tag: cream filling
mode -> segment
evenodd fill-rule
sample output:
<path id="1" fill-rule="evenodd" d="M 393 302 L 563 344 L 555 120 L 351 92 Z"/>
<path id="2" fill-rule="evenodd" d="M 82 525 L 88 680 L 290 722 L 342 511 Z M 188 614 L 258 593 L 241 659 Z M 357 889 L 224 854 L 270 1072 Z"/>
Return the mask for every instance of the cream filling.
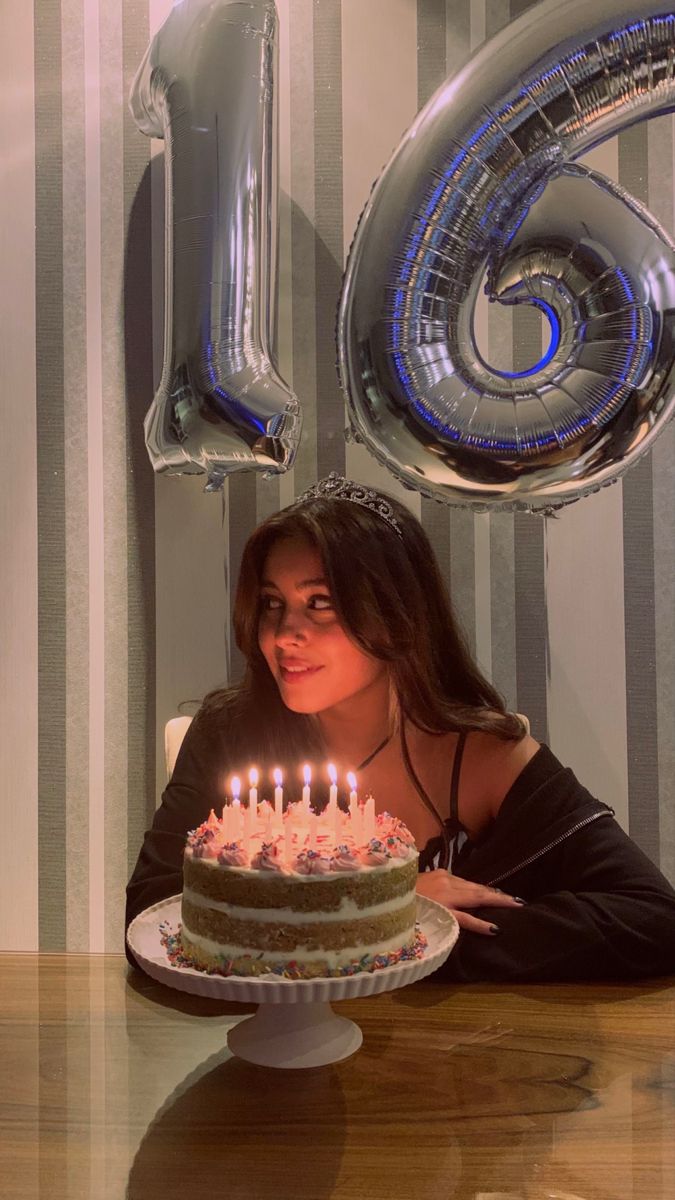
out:
<path id="1" fill-rule="evenodd" d="M 253 920 L 259 923 L 269 923 L 289 925 L 302 925 L 318 920 L 322 923 L 326 923 L 357 919 L 368 919 L 396 912 L 408 906 L 416 894 L 414 887 L 402 896 L 360 909 L 351 897 L 343 896 L 339 909 L 329 912 L 301 912 L 287 908 L 250 908 L 208 898 L 188 888 L 184 888 L 183 897 L 196 907 L 215 910 L 240 920 Z"/>
<path id="2" fill-rule="evenodd" d="M 388 954 L 412 943 L 415 935 L 414 925 L 392 938 L 372 944 L 357 944 L 337 950 L 308 950 L 299 945 L 285 955 L 281 951 L 267 952 L 246 946 L 221 943 L 192 933 L 183 922 L 184 930 L 191 943 L 206 954 L 234 959 L 244 955 L 248 955 L 264 963 L 296 962 L 302 964 L 309 964 L 317 962 L 326 963 L 330 969 L 345 965 L 366 955 Z"/>

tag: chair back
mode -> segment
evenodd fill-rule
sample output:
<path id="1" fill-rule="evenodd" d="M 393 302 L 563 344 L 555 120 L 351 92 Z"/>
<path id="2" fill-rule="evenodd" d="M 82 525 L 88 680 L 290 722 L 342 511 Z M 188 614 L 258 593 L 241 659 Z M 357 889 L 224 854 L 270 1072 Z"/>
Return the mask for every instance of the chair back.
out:
<path id="1" fill-rule="evenodd" d="M 188 728 L 192 720 L 191 716 L 179 716 L 169 720 L 165 727 L 165 758 L 167 781 L 171 778 L 179 751 Z"/>

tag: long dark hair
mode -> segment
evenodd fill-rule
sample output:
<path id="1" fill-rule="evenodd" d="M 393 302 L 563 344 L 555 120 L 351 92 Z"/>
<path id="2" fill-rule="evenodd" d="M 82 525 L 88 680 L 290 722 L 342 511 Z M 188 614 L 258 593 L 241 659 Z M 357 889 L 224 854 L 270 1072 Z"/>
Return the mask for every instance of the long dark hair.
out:
<path id="1" fill-rule="evenodd" d="M 482 674 L 466 646 L 432 548 L 422 526 L 404 505 L 388 495 L 401 535 L 372 510 L 346 499 L 318 498 L 287 508 L 265 520 L 251 535 L 244 549 L 234 606 L 234 628 L 237 644 L 246 660 L 246 672 L 240 684 L 207 694 L 197 718 L 207 729 L 226 734 L 230 759 L 275 762 L 294 773 L 300 761 L 326 759 L 317 718 L 287 710 L 259 647 L 260 587 L 266 559 L 274 543 L 293 536 L 307 539 L 320 553 L 336 613 L 344 629 L 364 652 L 387 663 L 400 716 L 429 733 L 478 730 L 490 732 L 503 739 L 518 740 L 526 733 L 517 715 L 507 712 L 502 697 Z"/>

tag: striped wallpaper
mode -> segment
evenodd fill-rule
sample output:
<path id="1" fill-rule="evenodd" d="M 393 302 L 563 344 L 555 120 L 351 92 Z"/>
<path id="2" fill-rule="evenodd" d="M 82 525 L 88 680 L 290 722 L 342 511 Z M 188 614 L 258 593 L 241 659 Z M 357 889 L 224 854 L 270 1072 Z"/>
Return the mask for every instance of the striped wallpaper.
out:
<path id="1" fill-rule="evenodd" d="M 3 137 L 12 180 L 0 193 L 5 284 L 0 297 L 5 346 L 2 366 L 6 480 L 0 512 L 4 593 L 0 624 L 3 653 L 1 793 L 0 949 L 121 951 L 124 886 L 163 783 L 162 729 L 182 701 L 197 698 L 241 666 L 229 640 L 229 605 L 243 544 L 255 523 L 333 468 L 400 495 L 421 518 L 432 539 L 476 655 L 513 707 L 530 715 L 535 735 L 548 741 L 672 879 L 675 875 L 675 700 L 673 550 L 675 427 L 666 429 L 650 455 L 620 482 L 548 519 L 527 514 L 471 515 L 405 493 L 364 448 L 343 442 L 344 412 L 335 374 L 334 320 L 345 254 L 371 185 L 423 101 L 472 50 L 529 6 L 524 0 L 280 0 L 280 293 L 278 338 L 281 371 L 300 397 L 306 421 L 295 471 L 271 481 L 249 473 L 232 477 L 221 496 L 204 494 L 201 477 L 154 478 L 143 444 L 142 422 L 161 363 L 163 288 L 163 147 L 135 131 L 126 103 L 130 83 L 147 43 L 170 9 L 170 0 L 10 0 L 0 7 L 9 115 Z M 631 129 L 589 157 L 642 201 L 673 232 L 673 120 L 662 118 Z M 531 361 L 542 338 L 537 316 L 481 308 L 478 334 L 491 358 L 508 369 Z"/>

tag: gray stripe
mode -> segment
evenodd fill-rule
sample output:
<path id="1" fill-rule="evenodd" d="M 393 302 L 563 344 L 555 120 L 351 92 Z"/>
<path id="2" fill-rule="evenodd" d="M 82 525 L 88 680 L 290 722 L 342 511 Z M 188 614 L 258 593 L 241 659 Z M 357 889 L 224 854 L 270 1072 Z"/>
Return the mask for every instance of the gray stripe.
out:
<path id="1" fill-rule="evenodd" d="M 155 484 L 144 441 L 143 420 L 153 393 L 153 326 L 150 141 L 136 130 L 126 104 L 122 116 L 123 162 L 123 195 L 126 235 L 124 274 L 124 345 L 127 434 L 126 520 L 127 530 L 127 747 L 127 864 L 129 873 L 135 864 L 144 831 L 153 819 L 155 791 L 156 681 L 155 658 Z M 125 0 L 123 11 L 123 93 L 125 97 L 149 39 L 147 8 L 132 0 Z"/>
<path id="2" fill-rule="evenodd" d="M 535 5 L 540 0 L 510 0 L 510 18 L 512 21 L 516 19 Z"/>
<path id="3" fill-rule="evenodd" d="M 346 423 L 343 400 L 336 373 L 336 352 L 335 335 L 337 307 L 343 274 L 342 155 L 341 11 L 341 0 L 314 0 L 314 85 L 315 107 L 314 147 L 315 169 L 315 286 L 317 457 L 317 473 L 321 478 L 332 470 L 344 472 L 345 462 L 344 428 Z"/>
<path id="4" fill-rule="evenodd" d="M 471 13 L 472 7 L 471 0 L 445 0 L 446 33 L 445 46 L 446 55 L 445 68 L 446 76 L 453 75 L 465 65 L 471 53 Z"/>
<path id="5" fill-rule="evenodd" d="M 450 513 L 450 572 L 451 592 L 454 597 L 456 612 L 465 635 L 470 652 L 475 655 L 476 651 L 475 564 L 475 542 L 474 529 L 475 519 L 473 513 L 467 509 L 452 509 Z"/>
<path id="6" fill-rule="evenodd" d="M 261 523 L 269 516 L 279 511 L 280 505 L 280 476 L 275 476 L 268 478 L 264 478 L 262 473 L 256 473 L 256 504 L 255 525 Z"/>
<path id="7" fill-rule="evenodd" d="M 516 513 L 514 524 L 515 612 L 517 697 L 517 710 L 530 719 L 532 735 L 540 741 L 548 742 L 547 689 L 548 651 L 545 584 L 544 518 L 533 513 Z"/>
<path id="8" fill-rule="evenodd" d="M 244 545 L 256 524 L 256 487 L 255 474 L 248 472 L 235 472 L 229 479 L 229 574 L 230 583 L 229 594 L 230 618 L 232 615 L 236 588 Z M 230 682 L 236 682 L 241 678 L 245 664 L 243 656 L 232 639 L 231 650 L 231 667 Z"/>
<path id="9" fill-rule="evenodd" d="M 675 607 L 673 603 L 675 592 L 675 556 L 673 552 L 673 515 L 675 511 L 675 424 L 671 423 L 655 445 L 651 455 L 653 484 L 655 630 L 656 688 L 658 746 L 658 776 L 660 823 L 660 867 L 670 880 L 675 881 L 675 767 Z"/>
<path id="10" fill-rule="evenodd" d="M 105 860 L 102 925 L 105 950 L 120 950 L 118 906 L 128 878 L 126 811 L 128 803 L 128 785 L 118 763 L 129 762 L 128 732 L 128 636 L 127 603 L 128 580 L 127 543 L 128 504 L 126 482 L 128 469 L 127 424 L 124 408 L 118 402 L 125 392 L 123 334 L 119 311 L 123 261 L 124 191 L 125 180 L 122 129 L 123 115 L 116 98 L 123 93 L 122 64 L 122 10 L 117 5 L 100 8 L 100 44 L 107 49 L 100 57 L 100 296 L 89 298 L 100 305 L 101 332 L 103 477 L 96 507 L 102 506 L 105 557 L 103 629 L 93 628 L 94 637 L 103 636 L 104 713 L 116 719 L 104 721 L 104 768 L 103 825 Z M 98 399 L 91 397 L 90 403 L 94 409 Z"/>
<path id="11" fill-rule="evenodd" d="M 485 21 L 486 39 L 494 36 L 508 23 L 511 18 L 510 13 L 510 5 L 509 0 L 485 0 Z"/>
<path id="12" fill-rule="evenodd" d="M 40 950 L 54 951 L 66 948 L 65 838 L 66 650 L 65 625 L 65 510 L 63 376 L 63 248 L 61 58 L 61 10 L 58 1 L 45 6 L 37 1 L 34 7 L 35 31 L 36 232 L 36 377 L 38 513 L 38 744 L 39 944 Z"/>
<path id="13" fill-rule="evenodd" d="M 66 745 L 66 894 L 67 949 L 79 952 L 89 951 L 89 522 L 87 375 L 86 314 L 85 207 L 82 200 L 85 194 L 84 47 L 81 4 L 76 0 L 62 0 L 63 126 L 64 352 L 64 391 L 66 511 L 66 714 L 68 734 Z"/>
<path id="14" fill-rule="evenodd" d="M 517 710 L 516 633 L 514 612 L 515 608 L 514 519 L 513 514 L 496 512 L 490 516 L 490 567 L 491 589 L 492 657 L 492 681 L 503 697 L 509 709 Z"/>
<path id="15" fill-rule="evenodd" d="M 654 540 L 651 456 L 646 456 L 623 479 L 626 700 L 629 801 L 629 833 L 653 861 L 659 864 L 658 751 L 658 730 L 656 700 L 656 646 L 654 612 Z"/>
<path id="16" fill-rule="evenodd" d="M 470 0 L 470 38 L 472 51 L 477 49 L 485 39 L 486 19 L 486 0 Z M 448 0 L 449 4 L 453 0 Z"/>
<path id="17" fill-rule="evenodd" d="M 417 78 L 418 108 L 422 107 L 434 92 L 443 82 L 446 76 L 446 0 L 417 0 Z"/>
<path id="18" fill-rule="evenodd" d="M 648 456 L 629 472 L 623 481 L 624 541 L 624 572 L 628 774 L 629 792 L 629 832 L 654 862 L 659 863 L 658 758 L 658 729 L 656 695 L 656 646 L 654 600 L 654 533 L 652 479 L 652 458 Z M 619 182 L 637 199 L 648 204 L 648 144 L 644 125 L 637 125 L 619 135 Z"/>
<path id="19" fill-rule="evenodd" d="M 317 388 L 315 307 L 314 303 L 315 271 L 314 192 L 314 79 L 312 0 L 295 0 L 290 7 L 291 79 L 290 84 L 291 134 L 291 176 L 292 198 L 291 222 L 292 264 L 292 328 L 293 388 L 303 408 L 303 425 L 302 440 L 295 467 L 295 491 L 298 495 L 317 478 L 317 416 L 315 400 Z"/>

